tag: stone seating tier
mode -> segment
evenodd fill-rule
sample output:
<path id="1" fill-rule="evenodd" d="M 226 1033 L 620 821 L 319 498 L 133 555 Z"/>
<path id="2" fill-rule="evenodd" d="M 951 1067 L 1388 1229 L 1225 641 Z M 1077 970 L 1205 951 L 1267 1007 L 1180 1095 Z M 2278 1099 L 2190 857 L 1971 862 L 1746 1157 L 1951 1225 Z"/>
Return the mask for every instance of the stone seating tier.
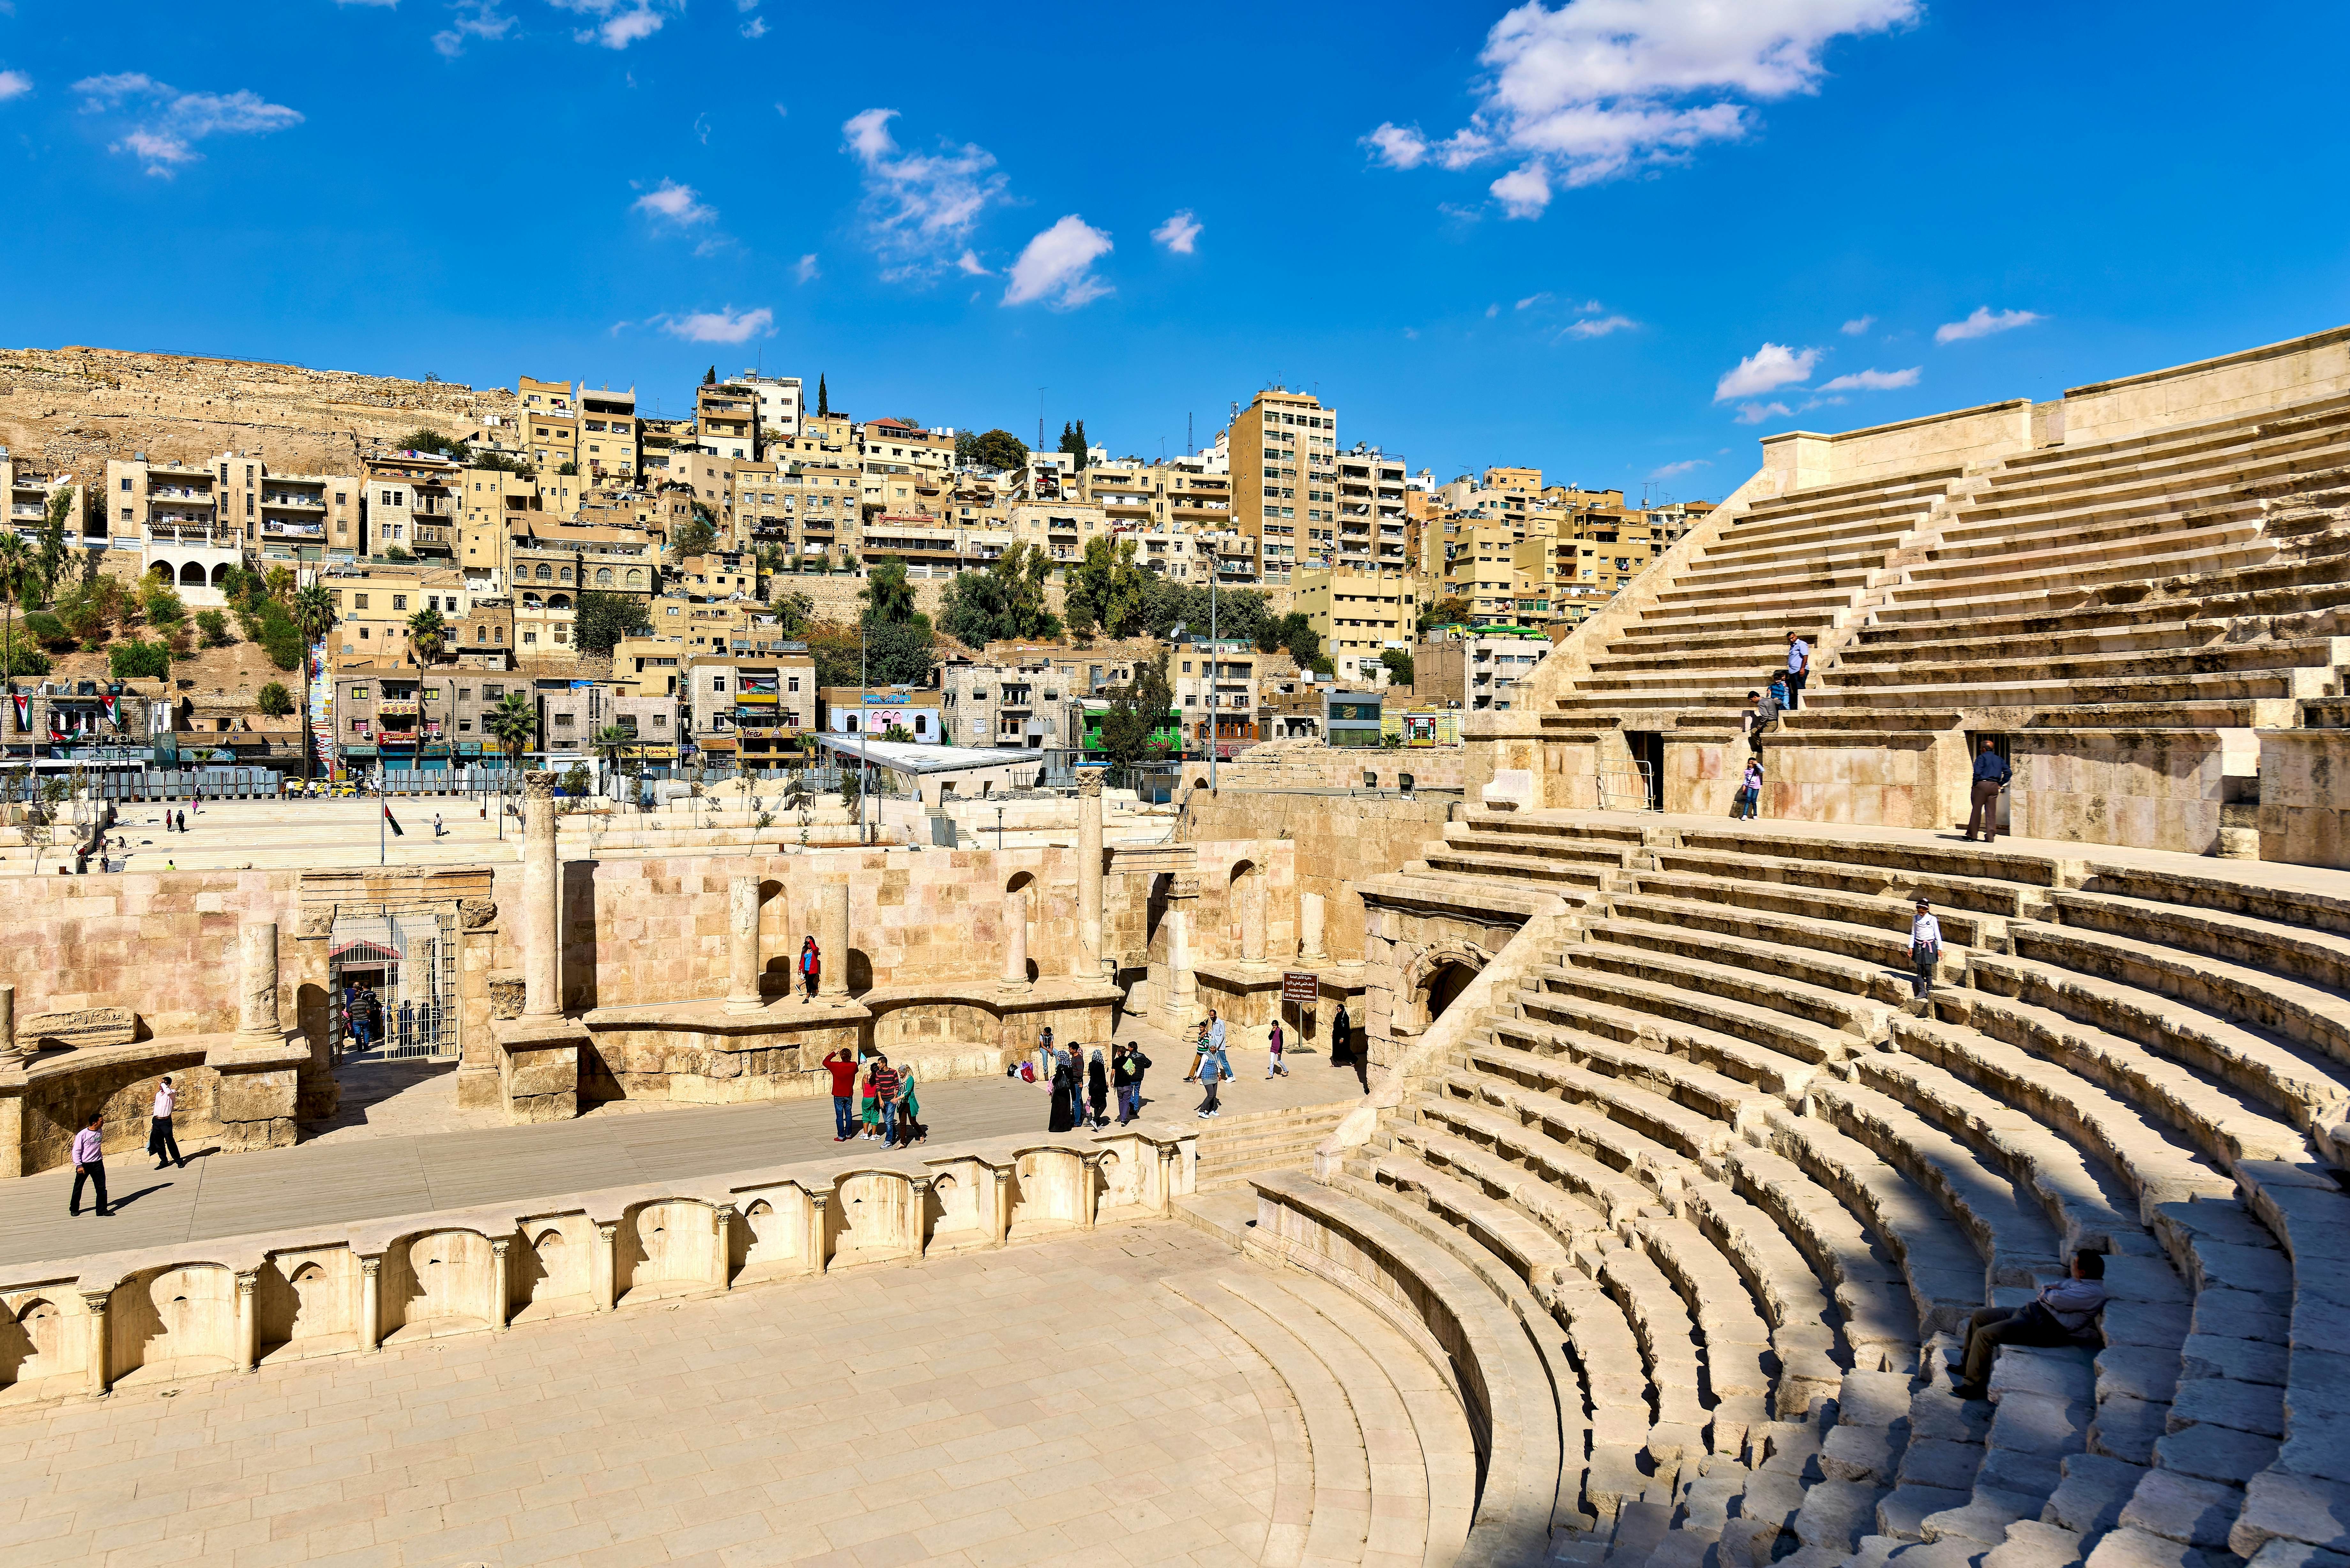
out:
<path id="1" fill-rule="evenodd" d="M 1475 813 L 1455 831 L 1551 848 L 1579 839 L 1614 865 L 1551 952 L 1501 956 L 1527 978 L 1473 1015 L 1431 1025 L 1394 1106 L 1359 1145 L 1336 1141 L 1317 1168 L 1346 1190 L 1407 1216 L 1513 1303 L 1513 1313 L 1548 1312 L 1575 1354 L 1556 1398 L 1593 1436 L 1576 1528 L 1555 1536 L 1555 1562 L 1710 1564 L 2057 1563 L 2294 1562 L 2342 1549 L 2345 1480 L 2326 1442 L 2350 1417 L 2336 1367 L 2350 1210 L 2325 1133 L 2350 1116 L 2350 910 L 2324 898 L 2198 876 L 2071 863 L 2011 848 L 1774 836 L 1766 853 L 1733 831 L 1650 830 L 1630 853 L 1626 829 L 1557 813 L 1516 814 L 1504 830 Z M 1967 1312 L 2021 1303 L 2083 1248 L 2105 1252 L 2110 1289 L 2101 1350 L 2007 1351 L 1984 1404 L 1956 1401 L 1940 1380 Z M 1922 1006 L 1905 1000 L 1907 898 L 1929 888 L 1944 920 L 1950 987 Z M 1599 1434 L 1647 1420 L 1635 1494 L 1601 1474 Z"/>

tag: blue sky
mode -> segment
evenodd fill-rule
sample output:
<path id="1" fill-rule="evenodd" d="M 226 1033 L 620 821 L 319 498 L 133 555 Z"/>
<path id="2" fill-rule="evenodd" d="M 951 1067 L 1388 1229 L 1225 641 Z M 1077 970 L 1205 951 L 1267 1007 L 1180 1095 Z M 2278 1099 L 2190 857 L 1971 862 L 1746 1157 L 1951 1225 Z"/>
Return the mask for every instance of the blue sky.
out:
<path id="1" fill-rule="evenodd" d="M 1024 433 L 1077 416 L 1115 452 L 1172 452 L 1274 379 L 1336 402 L 1342 441 L 1375 440 L 1440 476 L 1492 462 L 1537 462 L 1554 478 L 1718 496 L 1753 468 L 1758 433 L 1868 424 L 2132 373 L 2349 320 L 2336 81 L 2350 16 L 2334 5 L 2199 6 L 2074 0 L 2033 6 L 1908 0 L 1597 0 L 1503 5 L 795 6 L 779 0 L 0 1 L 0 153 L 10 210 L 0 261 L 0 343 L 153 348 L 510 385 L 516 372 L 629 384 L 677 412 L 703 365 L 827 375 L 837 408 Z"/>

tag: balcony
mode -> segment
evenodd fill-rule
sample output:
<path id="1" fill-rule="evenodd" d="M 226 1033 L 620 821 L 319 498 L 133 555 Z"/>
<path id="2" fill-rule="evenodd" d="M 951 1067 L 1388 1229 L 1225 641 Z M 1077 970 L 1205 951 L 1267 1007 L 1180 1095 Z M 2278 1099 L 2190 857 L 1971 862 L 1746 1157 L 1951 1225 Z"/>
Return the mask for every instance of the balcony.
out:
<path id="1" fill-rule="evenodd" d="M 283 518 L 265 517 L 263 524 L 264 534 L 268 536 L 310 539 L 323 539 L 325 533 L 323 523 L 296 521 Z"/>
<path id="2" fill-rule="evenodd" d="M 309 494 L 298 493 L 264 493 L 261 504 L 265 508 L 285 508 L 317 511 L 325 511 L 326 505 L 323 494 Z"/>

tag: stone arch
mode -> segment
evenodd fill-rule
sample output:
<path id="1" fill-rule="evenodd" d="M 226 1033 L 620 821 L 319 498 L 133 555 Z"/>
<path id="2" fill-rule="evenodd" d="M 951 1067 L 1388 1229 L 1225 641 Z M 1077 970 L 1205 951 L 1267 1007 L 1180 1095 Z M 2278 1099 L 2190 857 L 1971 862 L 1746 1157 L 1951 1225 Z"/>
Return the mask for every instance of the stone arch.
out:
<path id="1" fill-rule="evenodd" d="M 188 562 L 179 569 L 178 579 L 181 586 L 203 587 L 208 586 L 208 580 L 203 566 L 194 562 Z"/>
<path id="2" fill-rule="evenodd" d="M 558 592 L 549 596 L 546 601 L 546 608 L 550 610 L 566 610 L 570 608 L 572 602 L 569 596 Z"/>
<path id="3" fill-rule="evenodd" d="M 536 578 L 539 581 L 553 581 L 553 568 L 548 563 L 541 563 L 536 566 Z"/>
<path id="4" fill-rule="evenodd" d="M 43 1296 L 33 1296 L 13 1314 L 0 1313 L 0 1388 L 52 1376 L 64 1371 L 60 1358 L 63 1337 L 62 1314 L 55 1303 Z"/>
<path id="5" fill-rule="evenodd" d="M 1408 972 L 1409 1016 L 1416 1029 L 1423 1030 L 1439 1019 L 1491 961 L 1491 954 L 1473 942 L 1459 940 L 1440 943 L 1421 952 Z"/>
<path id="6" fill-rule="evenodd" d="M 214 566 L 212 571 L 210 586 L 217 587 L 224 587 L 230 568 L 228 563 L 222 563 Z"/>
<path id="7" fill-rule="evenodd" d="M 598 566 L 595 573 L 595 582 L 598 587 L 610 586 L 614 580 L 613 569 L 608 566 Z"/>
<path id="8" fill-rule="evenodd" d="M 536 592 L 525 592 L 522 596 L 521 600 L 523 607 L 531 609 L 538 609 L 543 607 L 544 602 Z"/>
<path id="9" fill-rule="evenodd" d="M 644 570 L 640 567 L 629 567 L 626 570 L 624 581 L 626 587 L 632 589 L 639 589 L 645 585 Z"/>
<path id="10" fill-rule="evenodd" d="M 474 639 L 477 644 L 488 642 L 489 639 L 489 629 L 486 624 L 477 624 L 474 635 Z"/>
<path id="11" fill-rule="evenodd" d="M 1232 865 L 1228 878 L 1224 913 L 1232 950 L 1244 961 L 1263 962 L 1266 951 L 1267 878 L 1265 867 L 1259 862 L 1243 858 Z"/>
<path id="12" fill-rule="evenodd" d="M 1007 895 L 1018 892 L 1034 890 L 1036 879 L 1033 873 L 1024 870 L 1014 873 L 1006 881 L 1004 890 Z"/>
<path id="13" fill-rule="evenodd" d="M 559 583 L 567 584 L 571 583 L 573 579 L 573 568 L 567 565 L 558 567 L 556 579 Z"/>

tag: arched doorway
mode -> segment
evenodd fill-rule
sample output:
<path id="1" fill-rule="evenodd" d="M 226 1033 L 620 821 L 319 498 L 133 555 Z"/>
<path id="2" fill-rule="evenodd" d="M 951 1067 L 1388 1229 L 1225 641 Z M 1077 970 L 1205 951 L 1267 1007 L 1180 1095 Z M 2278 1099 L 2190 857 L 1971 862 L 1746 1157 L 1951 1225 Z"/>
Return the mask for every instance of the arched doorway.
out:
<path id="1" fill-rule="evenodd" d="M 1428 1022 L 1433 1023 L 1472 981 L 1478 971 L 1466 964 L 1455 961 L 1444 963 L 1431 974 L 1428 984 L 1426 1007 Z"/>

